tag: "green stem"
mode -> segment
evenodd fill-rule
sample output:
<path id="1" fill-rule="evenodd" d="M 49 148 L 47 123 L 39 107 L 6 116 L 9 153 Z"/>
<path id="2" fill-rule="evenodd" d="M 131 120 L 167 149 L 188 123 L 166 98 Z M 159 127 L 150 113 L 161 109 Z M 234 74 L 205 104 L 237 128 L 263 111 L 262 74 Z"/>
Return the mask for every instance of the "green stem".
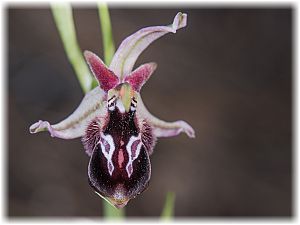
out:
<path id="1" fill-rule="evenodd" d="M 120 220 L 124 218 L 125 217 L 125 213 L 124 209 L 117 209 L 105 200 L 103 200 L 103 214 L 105 219 L 112 220 Z"/>
<path id="2" fill-rule="evenodd" d="M 98 6 L 98 10 L 100 21 L 102 34 L 104 53 L 104 60 L 106 65 L 109 66 L 115 52 L 115 48 L 113 38 L 112 31 L 111 27 L 110 16 L 107 4 L 103 3 L 100 3 Z"/>
<path id="3" fill-rule="evenodd" d="M 69 60 L 72 65 L 80 84 L 82 88 L 85 93 L 91 90 L 94 78 L 91 74 L 87 65 L 84 60 L 82 52 L 77 41 L 74 23 L 71 5 L 68 3 L 64 3 L 62 4 L 52 4 L 51 7 L 55 22 L 57 27 L 67 56 Z"/>
<path id="4" fill-rule="evenodd" d="M 168 192 L 166 196 L 165 206 L 164 207 L 162 212 L 161 217 L 163 220 L 171 220 L 169 219 L 173 218 L 174 214 L 175 198 L 175 193 L 173 192 Z"/>

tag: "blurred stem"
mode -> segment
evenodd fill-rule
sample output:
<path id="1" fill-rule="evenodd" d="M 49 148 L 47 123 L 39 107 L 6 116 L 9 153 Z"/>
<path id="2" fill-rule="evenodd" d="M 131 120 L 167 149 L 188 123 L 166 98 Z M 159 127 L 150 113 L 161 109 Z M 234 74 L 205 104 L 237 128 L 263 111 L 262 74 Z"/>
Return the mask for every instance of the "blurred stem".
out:
<path id="1" fill-rule="evenodd" d="M 98 11 L 100 20 L 102 35 L 103 44 L 104 52 L 104 60 L 105 64 L 109 66 L 115 52 L 115 48 L 113 38 L 111 25 L 109 12 L 108 7 L 106 3 L 100 3 L 98 6 Z M 113 219 L 122 218 L 126 215 L 124 209 L 117 209 L 108 203 L 107 201 L 103 200 L 104 213 L 104 217 L 107 219 Z"/>
<path id="2" fill-rule="evenodd" d="M 109 66 L 115 52 L 115 48 L 113 38 L 111 25 L 110 16 L 107 4 L 105 3 L 99 3 L 98 7 L 98 11 L 100 20 L 102 34 L 104 53 L 104 60 L 106 65 Z"/>
<path id="3" fill-rule="evenodd" d="M 124 209 L 118 209 L 111 205 L 105 200 L 103 200 L 103 208 L 104 208 L 103 210 L 104 218 L 110 220 L 119 220 L 124 218 L 125 217 L 125 213 Z"/>
<path id="4" fill-rule="evenodd" d="M 66 53 L 69 60 L 72 65 L 80 84 L 82 88 L 85 93 L 91 90 L 93 82 L 95 82 L 93 77 L 90 72 L 88 67 L 84 60 L 82 52 L 79 46 L 78 41 L 76 37 L 76 34 L 73 17 L 71 5 L 65 2 L 66 3 L 55 4 L 51 4 L 52 13 L 57 27 Z"/>
<path id="5" fill-rule="evenodd" d="M 168 192 L 166 196 L 165 206 L 164 207 L 162 212 L 161 217 L 163 220 L 171 220 L 173 218 L 174 214 L 175 198 L 175 193 L 173 192 Z"/>

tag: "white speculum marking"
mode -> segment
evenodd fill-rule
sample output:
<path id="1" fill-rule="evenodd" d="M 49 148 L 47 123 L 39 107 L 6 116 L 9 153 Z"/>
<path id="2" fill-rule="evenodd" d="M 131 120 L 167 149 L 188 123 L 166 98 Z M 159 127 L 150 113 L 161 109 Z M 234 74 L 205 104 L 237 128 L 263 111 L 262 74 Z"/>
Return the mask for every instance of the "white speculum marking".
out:
<path id="1" fill-rule="evenodd" d="M 114 142 L 112 136 L 110 135 L 105 135 L 101 133 L 101 137 L 99 143 L 100 141 L 101 149 L 103 154 L 107 160 L 107 167 L 110 175 L 112 175 L 112 174 L 114 170 L 114 166 L 112 160 L 112 156 L 114 152 L 115 148 Z"/>
<path id="2" fill-rule="evenodd" d="M 128 162 L 126 166 L 126 171 L 128 175 L 129 179 L 130 178 L 133 172 L 133 163 L 135 159 L 139 156 L 140 152 L 142 146 L 141 135 L 137 136 L 131 136 L 127 145 L 126 146 L 126 150 L 128 154 Z M 115 150 L 115 145 L 112 136 L 108 134 L 106 135 L 102 134 L 101 132 L 101 137 L 99 142 L 101 146 L 101 149 L 103 154 L 107 160 L 107 165 L 108 171 L 111 177 L 114 170 L 114 165 L 112 161 L 112 157 Z M 122 162 L 117 161 L 121 164 Z M 121 168 L 121 165 L 118 166 Z"/>
<path id="3" fill-rule="evenodd" d="M 131 175 L 132 175 L 133 171 L 133 165 L 132 165 L 135 159 L 139 156 L 141 147 L 142 147 L 142 144 L 140 135 L 136 137 L 135 136 L 131 136 L 129 141 L 126 147 L 126 148 L 129 158 L 128 162 L 126 166 L 126 169 L 129 179 Z"/>

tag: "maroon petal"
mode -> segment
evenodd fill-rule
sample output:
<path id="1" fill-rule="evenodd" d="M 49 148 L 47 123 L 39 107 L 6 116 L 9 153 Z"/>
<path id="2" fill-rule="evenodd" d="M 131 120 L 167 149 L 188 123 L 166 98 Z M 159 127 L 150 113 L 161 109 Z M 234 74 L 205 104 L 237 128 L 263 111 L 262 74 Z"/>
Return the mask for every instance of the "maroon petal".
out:
<path id="1" fill-rule="evenodd" d="M 155 63 L 149 63 L 142 65 L 139 67 L 129 75 L 125 77 L 125 81 L 129 83 L 132 87 L 134 90 L 139 92 L 141 88 L 150 77 L 156 68 L 157 68 L 157 64 Z"/>
<path id="2" fill-rule="evenodd" d="M 85 51 L 84 54 L 84 55 L 89 66 L 95 77 L 98 81 L 100 86 L 104 91 L 109 92 L 107 91 L 113 88 L 119 83 L 119 79 L 118 78 L 113 72 L 109 70 L 99 57 L 93 53 L 89 51 Z"/>

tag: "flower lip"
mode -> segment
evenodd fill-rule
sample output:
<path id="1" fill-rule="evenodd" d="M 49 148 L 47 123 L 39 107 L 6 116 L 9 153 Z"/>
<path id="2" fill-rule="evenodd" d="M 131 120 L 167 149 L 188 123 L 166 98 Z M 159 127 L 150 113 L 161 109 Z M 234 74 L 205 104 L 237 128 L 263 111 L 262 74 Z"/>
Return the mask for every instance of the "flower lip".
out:
<path id="1" fill-rule="evenodd" d="M 128 172 L 125 165 L 121 168 L 118 168 L 118 163 L 117 158 L 118 152 L 115 152 L 112 157 L 112 161 L 115 168 L 111 174 L 109 173 L 108 162 L 104 156 L 103 151 L 98 144 L 91 156 L 88 168 L 88 177 L 89 183 L 96 193 L 108 201 L 112 204 L 119 208 L 125 206 L 129 200 L 134 198 L 145 190 L 148 186 L 149 181 L 151 176 L 151 166 L 149 156 L 144 147 L 142 147 L 140 153 L 136 159 L 132 163 L 132 172 L 131 176 L 128 176 Z M 125 161 L 128 166 L 129 162 L 129 156 L 127 153 L 125 156 Z M 118 147 L 115 151 L 117 151 Z"/>

